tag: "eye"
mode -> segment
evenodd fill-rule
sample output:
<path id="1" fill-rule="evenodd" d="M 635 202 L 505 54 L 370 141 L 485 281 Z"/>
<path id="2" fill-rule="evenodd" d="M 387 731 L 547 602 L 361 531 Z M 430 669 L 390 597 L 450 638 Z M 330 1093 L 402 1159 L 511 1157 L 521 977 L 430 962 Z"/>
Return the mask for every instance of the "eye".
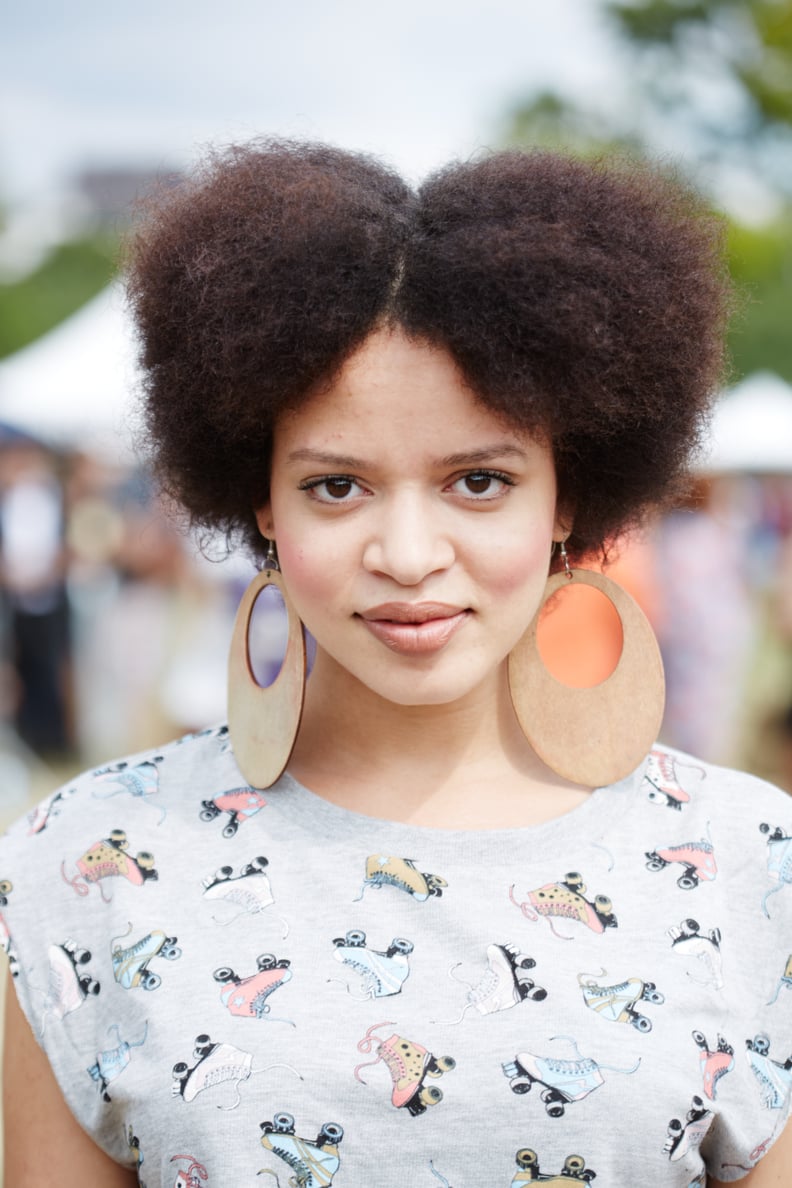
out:
<path id="1" fill-rule="evenodd" d="M 319 502 L 326 503 L 336 503 L 345 502 L 365 492 L 357 481 L 348 476 L 340 475 L 332 475 L 319 478 L 312 479 L 300 484 L 300 489 L 308 491 L 311 497 Z"/>
<path id="2" fill-rule="evenodd" d="M 467 473 L 454 481 L 451 485 L 451 489 L 457 493 L 469 498 L 482 501 L 495 499 L 503 495 L 507 488 L 514 485 L 514 481 L 508 476 L 500 472 L 488 470 L 475 470 Z"/>

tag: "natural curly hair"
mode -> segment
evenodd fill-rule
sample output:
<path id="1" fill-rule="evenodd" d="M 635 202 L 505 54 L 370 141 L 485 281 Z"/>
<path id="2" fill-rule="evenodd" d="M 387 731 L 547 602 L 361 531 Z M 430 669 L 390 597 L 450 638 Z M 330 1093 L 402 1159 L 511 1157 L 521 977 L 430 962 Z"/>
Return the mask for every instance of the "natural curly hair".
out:
<path id="1" fill-rule="evenodd" d="M 185 506 L 193 524 L 242 536 L 256 553 L 263 548 L 253 513 L 266 502 L 273 427 L 279 415 L 317 393 L 376 326 L 389 323 L 450 352 L 477 398 L 515 427 L 529 430 L 552 443 L 562 505 L 573 510 L 574 528 L 567 547 L 573 557 L 605 549 L 610 540 L 677 495 L 724 372 L 724 331 L 732 302 L 720 224 L 694 190 L 666 171 L 623 159 L 584 160 L 546 151 L 506 151 L 447 166 L 414 191 L 393 171 L 374 158 L 321 144 L 268 139 L 211 153 L 194 175 L 153 203 L 131 246 L 128 285 L 141 343 L 147 437 L 164 489 Z"/>

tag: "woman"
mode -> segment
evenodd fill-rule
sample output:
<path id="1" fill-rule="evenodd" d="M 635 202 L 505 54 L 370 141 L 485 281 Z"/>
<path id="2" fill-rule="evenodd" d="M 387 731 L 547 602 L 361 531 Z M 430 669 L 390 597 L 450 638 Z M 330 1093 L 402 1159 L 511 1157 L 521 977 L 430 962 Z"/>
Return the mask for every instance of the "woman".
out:
<path id="1" fill-rule="evenodd" d="M 717 229 L 688 189 L 644 168 L 586 163 L 550 154 L 500 153 L 438 172 L 415 193 L 377 161 L 321 145 L 265 142 L 219 154 L 154 212 L 135 243 L 129 285 L 141 335 L 149 432 L 165 484 L 198 523 L 242 535 L 263 566 L 239 614 L 230 663 L 229 725 L 86 774 L 14 830 L 2 850 L 8 944 L 21 1008 L 10 993 L 6 1046 L 7 1175 L 12 1184 L 76 1184 L 245 1185 L 265 1174 L 295 1186 L 518 1185 L 526 1182 L 699 1185 L 742 1179 L 753 1187 L 788 1182 L 790 1081 L 788 803 L 777 789 L 652 746 L 661 711 L 660 664 L 645 620 L 609 586 L 625 627 L 622 663 L 595 693 L 564 690 L 544 674 L 530 624 L 559 584 L 598 582 L 573 566 L 673 496 L 717 385 L 729 298 Z M 270 691 L 253 685 L 246 654 L 247 615 L 260 588 L 281 585 L 292 622 L 285 667 Z M 304 692 L 301 622 L 317 640 L 316 661 Z"/>

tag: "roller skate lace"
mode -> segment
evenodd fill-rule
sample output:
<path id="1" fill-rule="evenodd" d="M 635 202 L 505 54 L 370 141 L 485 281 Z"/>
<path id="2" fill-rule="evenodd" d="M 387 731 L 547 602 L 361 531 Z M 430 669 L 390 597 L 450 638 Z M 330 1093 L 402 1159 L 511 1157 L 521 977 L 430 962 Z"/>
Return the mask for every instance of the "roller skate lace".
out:
<path id="1" fill-rule="evenodd" d="M 589 985 L 585 986 L 586 995 L 593 998 L 607 998 L 620 996 L 630 991 L 629 982 L 625 981 L 619 984 L 611 986 Z"/>
<path id="2" fill-rule="evenodd" d="M 210 1087 L 228 1080 L 242 1080 L 245 1076 L 245 1067 L 240 1063 L 226 1063 L 205 1071 L 203 1080 L 206 1088 Z"/>
<path id="3" fill-rule="evenodd" d="M 500 987 L 500 979 L 497 973 L 492 967 L 488 967 L 484 972 L 480 980 L 468 993 L 468 999 L 471 1004 L 477 1005 L 491 997 Z"/>
<path id="4" fill-rule="evenodd" d="M 674 763 L 671 757 L 662 752 L 653 752 L 649 768 L 649 777 L 651 781 L 652 775 L 659 775 L 659 781 L 669 788 L 677 791 L 681 790 L 676 778 Z M 651 771 L 653 766 L 657 768 L 656 772 Z"/>
<path id="5" fill-rule="evenodd" d="M 562 901 L 553 901 L 549 903 L 543 903 L 535 906 L 538 913 L 547 916 L 557 916 L 573 918 L 577 918 L 578 914 L 578 908 L 573 904 Z"/>
<path id="6" fill-rule="evenodd" d="M 308 1184 L 313 1182 L 313 1177 L 311 1168 L 307 1162 L 293 1150 L 281 1146 L 277 1146 L 273 1144 L 272 1151 L 280 1158 L 291 1167 L 293 1168 L 297 1175 L 294 1181 L 289 1181 L 299 1185 Z"/>
<path id="7" fill-rule="evenodd" d="M 95 864 L 87 868 L 84 873 L 84 877 L 87 882 L 95 882 L 105 877 L 117 877 L 121 873 L 114 862 L 106 860 Z"/>
<path id="8" fill-rule="evenodd" d="M 566 1076 L 576 1076 L 585 1074 L 591 1070 L 593 1062 L 590 1060 L 565 1060 L 549 1057 L 544 1057 L 543 1062 L 548 1071 Z"/>
<path id="9" fill-rule="evenodd" d="M 400 1083 L 407 1077 L 408 1073 L 407 1068 L 402 1057 L 399 1052 L 383 1044 L 380 1049 L 379 1055 L 386 1063 L 393 1079 L 394 1083 Z"/>
<path id="10" fill-rule="evenodd" d="M 128 958 L 138 956 L 144 950 L 151 940 L 151 934 L 148 934 L 124 951 L 119 951 L 114 955 L 118 957 Z"/>
<path id="11" fill-rule="evenodd" d="M 345 955 L 344 962 L 361 975 L 363 982 L 363 989 L 368 994 L 373 995 L 383 991 L 384 987 L 383 983 L 374 970 L 362 962 L 349 955 Z"/>
<path id="12" fill-rule="evenodd" d="M 253 913 L 261 909 L 259 902 L 255 896 L 250 892 L 240 887 L 232 887 L 224 897 L 228 901 L 238 905 L 247 911 Z"/>

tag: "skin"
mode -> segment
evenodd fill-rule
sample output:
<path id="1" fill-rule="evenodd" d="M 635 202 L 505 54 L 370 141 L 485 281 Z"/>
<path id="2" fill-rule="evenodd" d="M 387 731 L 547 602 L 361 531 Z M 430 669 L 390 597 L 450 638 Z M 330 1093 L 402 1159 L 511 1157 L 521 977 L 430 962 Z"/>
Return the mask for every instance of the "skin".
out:
<path id="1" fill-rule="evenodd" d="M 98 1188 L 131 1188 L 138 1183 L 135 1173 L 116 1164 L 95 1144 L 76 1122 L 64 1099 L 47 1060 L 36 1040 L 19 1005 L 9 976 L 6 995 L 3 1065 L 4 1155 L 4 1183 L 10 1188 L 39 1188 L 54 1181 L 62 1188 L 83 1188 L 89 1184 Z"/>
<path id="2" fill-rule="evenodd" d="M 505 660 L 540 606 L 554 543 L 568 535 L 569 525 L 558 507 L 551 447 L 506 425 L 474 399 L 448 353 L 408 338 L 399 330 L 381 329 L 349 359 L 334 383 L 278 425 L 273 451 L 270 501 L 256 516 L 263 535 L 276 541 L 283 578 L 298 613 L 317 641 L 317 655 L 290 771 L 315 791 L 338 804 L 370 815 L 449 828 L 491 828 L 533 823 L 576 807 L 589 791 L 563 781 L 539 761 L 516 724 L 508 692 Z M 367 627 L 367 617 L 379 618 L 377 608 L 394 603 L 412 608 L 439 605 L 461 622 L 442 646 L 425 651 L 403 650 Z M 484 782 L 490 791 L 483 804 L 480 790 Z M 332 739 L 333 761 L 328 763 L 328 739 Z"/>
<path id="3" fill-rule="evenodd" d="M 278 426 L 272 466 L 271 501 L 256 514 L 263 535 L 276 540 L 284 579 L 302 620 L 317 639 L 317 659 L 307 688 L 305 712 L 290 769 L 298 779 L 329 800 L 368 814 L 444 828 L 516 827 L 560 815 L 583 801 L 590 791 L 565 782 L 541 765 L 516 725 L 507 690 L 505 659 L 541 603 L 553 543 L 567 535 L 571 518 L 557 505 L 554 467 L 549 446 L 510 429 L 474 400 L 447 354 L 384 329 L 371 336 L 330 387 Z M 51 1181 L 53 1167 L 62 1188 L 119 1188 L 137 1183 L 135 1175 L 111 1162 L 76 1124 L 11 990 L 8 994 L 4 1064 L 6 1139 L 5 1183 L 16 1188 L 36 1188 Z M 462 617 L 441 646 L 416 651 L 371 632 L 362 616 L 392 602 L 442 604 Z M 740 1182 L 752 1188 L 792 1185 L 792 1132 L 789 1127 L 765 1158 Z"/>

